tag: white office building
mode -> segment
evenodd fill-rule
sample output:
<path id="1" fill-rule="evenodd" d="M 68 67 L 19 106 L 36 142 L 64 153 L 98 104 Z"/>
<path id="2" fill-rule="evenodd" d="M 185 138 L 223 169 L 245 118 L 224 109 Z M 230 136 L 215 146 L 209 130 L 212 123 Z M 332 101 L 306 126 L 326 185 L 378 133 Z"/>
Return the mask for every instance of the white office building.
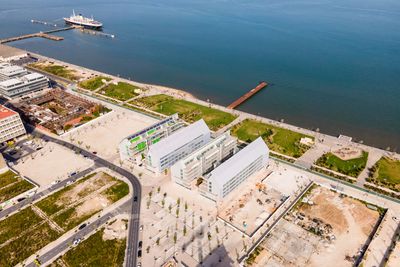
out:
<path id="1" fill-rule="evenodd" d="M 10 64 L 11 63 L 0 62 L 0 81 L 3 81 L 11 79 L 20 77 L 28 74 L 28 71 L 22 67 Z"/>
<path id="2" fill-rule="evenodd" d="M 11 140 L 15 138 L 25 134 L 26 132 L 23 124 L 18 113 L 5 107 L 1 105 L 0 106 L 0 143 Z"/>
<path id="3" fill-rule="evenodd" d="M 6 98 L 10 99 L 26 94 L 37 91 L 42 90 L 49 87 L 49 81 L 47 77 L 38 73 L 30 73 L 23 76 L 6 80 L 0 82 L 0 94 Z"/>
<path id="4" fill-rule="evenodd" d="M 200 120 L 186 127 L 180 129 L 169 136 L 150 146 L 147 155 L 147 163 L 146 165 L 148 169 L 153 171 L 156 173 L 160 173 L 182 159 L 206 144 L 211 140 L 211 134 L 209 129 L 204 120 Z"/>
<path id="5" fill-rule="evenodd" d="M 232 137 L 228 131 L 214 139 L 202 147 L 176 163 L 171 168 L 171 177 L 174 182 L 190 189 L 193 181 L 214 169 L 225 160 L 237 152 L 237 143 L 236 139 Z"/>
<path id="6" fill-rule="evenodd" d="M 237 188 L 250 177 L 267 166 L 269 159 L 269 149 L 261 137 L 259 137 L 254 141 L 223 163 L 208 174 L 204 176 L 205 189 L 203 190 L 203 194 L 210 198 L 217 200 L 226 197 L 231 192 Z"/>
<path id="7" fill-rule="evenodd" d="M 124 161 L 127 160 L 134 162 L 136 161 L 137 157 L 141 158 L 141 156 L 147 153 L 150 146 L 158 142 L 186 125 L 183 122 L 179 120 L 178 114 L 175 114 L 154 124 L 148 127 L 125 138 L 120 142 L 119 147 L 120 158 Z"/>

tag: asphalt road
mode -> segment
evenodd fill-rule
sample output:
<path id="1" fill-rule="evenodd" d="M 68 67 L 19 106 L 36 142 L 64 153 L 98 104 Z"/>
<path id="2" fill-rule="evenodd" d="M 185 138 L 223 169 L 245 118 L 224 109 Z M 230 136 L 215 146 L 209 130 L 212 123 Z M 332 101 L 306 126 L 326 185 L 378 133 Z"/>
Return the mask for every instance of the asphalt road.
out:
<path id="1" fill-rule="evenodd" d="M 41 198 L 67 185 L 67 183 L 71 181 L 72 182 L 76 180 L 85 176 L 97 168 L 96 166 L 93 166 L 89 168 L 82 171 L 77 174 L 54 185 L 36 194 L 31 197 L 27 198 L 20 202 L 2 211 L 0 211 L 0 219 L 18 210 L 23 208 L 25 206 L 32 203 Z"/>
<path id="2" fill-rule="evenodd" d="M 95 164 L 99 166 L 103 166 L 112 170 L 128 179 L 131 183 L 133 188 L 133 197 L 137 197 L 137 201 L 132 201 L 128 231 L 127 249 L 126 256 L 125 265 L 128 267 L 132 267 L 136 266 L 137 262 L 138 247 L 139 235 L 140 211 L 141 195 L 141 185 L 139 179 L 134 175 L 128 171 L 110 162 L 99 157 L 88 151 L 66 141 L 54 138 L 48 135 L 38 132 L 42 139 L 50 141 L 56 143 L 65 147 L 73 150 L 78 151 L 83 155 L 93 160 Z"/>
<path id="3" fill-rule="evenodd" d="M 139 179 L 134 175 L 128 171 L 106 160 L 105 160 L 90 152 L 66 141 L 58 139 L 38 131 L 32 130 L 32 126 L 26 125 L 27 130 L 31 130 L 31 133 L 39 135 L 43 140 L 47 140 L 65 147 L 72 150 L 77 151 L 82 155 L 85 156 L 94 161 L 95 165 L 104 167 L 108 168 L 125 177 L 131 182 L 133 190 L 133 198 L 137 196 L 137 199 L 135 202 L 132 198 L 132 203 L 130 213 L 130 218 L 128 230 L 127 249 L 125 260 L 125 266 L 129 267 L 133 267 L 137 265 L 138 246 L 139 238 L 140 209 L 141 197 L 141 185 Z M 65 184 L 63 182 L 56 185 L 60 186 Z M 33 201 L 28 199 L 21 202 L 28 201 L 28 202 Z M 2 211 L 6 213 L 9 211 L 8 210 Z M 0 219 L 2 216 L 0 212 Z M 31 197 L 35 198 L 36 196 Z"/>
<path id="4" fill-rule="evenodd" d="M 89 235 L 92 232 L 104 224 L 110 219 L 119 214 L 128 211 L 131 205 L 131 200 L 128 200 L 117 208 L 105 214 L 99 218 L 89 224 L 81 230 L 79 230 L 74 234 L 50 250 L 39 257 L 38 260 L 42 263 L 46 263 L 51 260 L 58 255 L 68 249 L 68 247 L 72 245 L 74 240 L 79 239 L 83 240 L 85 236 Z M 35 263 L 31 262 L 31 263 L 25 266 L 29 267 L 37 267 Z"/>

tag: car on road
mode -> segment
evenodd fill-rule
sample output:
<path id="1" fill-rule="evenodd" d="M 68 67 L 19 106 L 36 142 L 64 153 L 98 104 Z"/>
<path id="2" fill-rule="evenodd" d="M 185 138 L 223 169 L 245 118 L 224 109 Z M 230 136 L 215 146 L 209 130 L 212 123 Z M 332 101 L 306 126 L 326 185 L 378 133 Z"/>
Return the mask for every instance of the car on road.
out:
<path id="1" fill-rule="evenodd" d="M 141 258 L 142 254 L 142 250 L 138 250 L 138 258 Z"/>
<path id="2" fill-rule="evenodd" d="M 26 199 L 25 197 L 20 197 L 22 198 L 18 198 L 17 201 L 20 202 Z"/>
<path id="3" fill-rule="evenodd" d="M 95 155 L 98 153 L 95 151 L 91 152 Z"/>
<path id="4" fill-rule="evenodd" d="M 143 225 L 141 225 L 139 229 L 141 231 L 143 231 Z"/>
<path id="5" fill-rule="evenodd" d="M 85 223 L 81 225 L 80 225 L 78 229 L 81 230 L 87 226 L 87 224 Z"/>
<path id="6" fill-rule="evenodd" d="M 71 180 L 66 183 L 67 186 L 73 183 L 73 181 Z"/>
<path id="7" fill-rule="evenodd" d="M 78 245 L 81 241 L 81 239 L 79 238 L 73 241 L 73 245 Z"/>
<path id="8" fill-rule="evenodd" d="M 137 202 L 138 198 L 137 196 L 134 196 L 134 201 Z"/>
<path id="9" fill-rule="evenodd" d="M 139 248 L 142 248 L 143 242 L 141 241 L 140 240 L 138 244 Z"/>
<path id="10" fill-rule="evenodd" d="M 76 172 L 72 172 L 72 174 L 71 172 L 69 176 L 71 176 L 69 177 L 76 175 L 78 173 Z"/>
<path id="11" fill-rule="evenodd" d="M 37 147 L 36 150 L 37 151 L 41 150 L 43 147 Z"/>

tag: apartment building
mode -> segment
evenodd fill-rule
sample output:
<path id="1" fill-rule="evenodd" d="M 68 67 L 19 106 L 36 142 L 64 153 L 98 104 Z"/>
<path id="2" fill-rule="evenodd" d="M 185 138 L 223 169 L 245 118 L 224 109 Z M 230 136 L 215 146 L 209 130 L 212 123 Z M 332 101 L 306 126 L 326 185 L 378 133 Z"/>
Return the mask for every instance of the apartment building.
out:
<path id="1" fill-rule="evenodd" d="M 4 142 L 8 141 L 25 134 L 27 132 L 26 131 L 18 113 L 5 107 L 1 105 L 0 106 L 0 142 Z"/>

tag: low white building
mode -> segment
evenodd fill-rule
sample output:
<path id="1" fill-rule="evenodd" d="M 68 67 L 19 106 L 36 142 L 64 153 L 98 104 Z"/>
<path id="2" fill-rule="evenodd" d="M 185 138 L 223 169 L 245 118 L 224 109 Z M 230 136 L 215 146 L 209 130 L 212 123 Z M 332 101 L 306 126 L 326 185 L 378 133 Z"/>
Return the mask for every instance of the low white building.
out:
<path id="1" fill-rule="evenodd" d="M 182 159 L 206 144 L 211 140 L 211 134 L 209 129 L 205 122 L 202 119 L 186 127 L 180 129 L 169 136 L 150 146 L 147 154 L 146 165 L 148 169 L 156 173 L 160 173 Z"/>
<path id="2" fill-rule="evenodd" d="M 25 69 L 19 66 L 13 65 L 9 63 L 4 62 L 0 62 L 0 81 L 3 81 L 11 79 L 20 77 L 25 75 L 29 72 Z"/>
<path id="3" fill-rule="evenodd" d="M 127 160 L 135 162 L 137 156 L 141 157 L 141 155 L 145 155 L 148 151 L 149 147 L 170 135 L 186 125 L 183 122 L 179 120 L 178 114 L 175 114 L 154 124 L 148 127 L 125 138 L 120 142 L 119 147 L 119 151 L 121 160 Z"/>
<path id="4" fill-rule="evenodd" d="M 6 61 L 10 62 L 10 61 L 22 59 L 28 57 L 29 57 L 29 53 L 26 51 L 6 45 L 0 44 L 0 60 L 2 61 Z"/>
<path id="5" fill-rule="evenodd" d="M 0 82 L 0 94 L 4 97 L 10 99 L 27 94 L 32 92 L 39 91 L 45 89 L 49 87 L 49 79 L 43 75 L 38 73 L 30 73 L 23 76 L 6 80 Z"/>
<path id="6" fill-rule="evenodd" d="M 204 176 L 204 186 L 203 194 L 210 198 L 217 200 L 225 197 L 230 193 L 237 188 L 251 176 L 268 166 L 269 158 L 269 149 L 261 137 L 260 137 L 255 140 L 219 166 L 208 174 Z"/>
<path id="7" fill-rule="evenodd" d="M 0 142 L 3 142 L 8 141 L 25 134 L 27 132 L 26 131 L 18 113 L 5 107 L 1 105 L 0 106 Z"/>
<path id="8" fill-rule="evenodd" d="M 205 173 L 209 172 L 218 166 L 224 160 L 236 153 L 237 149 L 237 143 L 236 139 L 232 137 L 228 131 L 217 137 L 202 147 L 176 163 L 171 168 L 171 177 L 174 182 L 190 189 L 193 181 L 198 178 L 203 176 Z"/>

